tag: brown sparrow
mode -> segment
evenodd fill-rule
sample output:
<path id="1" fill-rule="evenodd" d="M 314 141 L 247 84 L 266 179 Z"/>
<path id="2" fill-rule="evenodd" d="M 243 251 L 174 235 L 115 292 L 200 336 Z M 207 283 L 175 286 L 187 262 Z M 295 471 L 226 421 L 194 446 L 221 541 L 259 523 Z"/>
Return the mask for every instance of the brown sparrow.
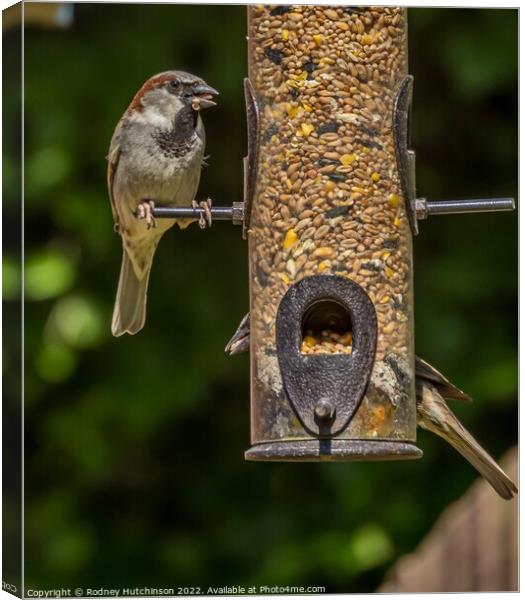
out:
<path id="1" fill-rule="evenodd" d="M 418 423 L 419 427 L 431 431 L 441 437 L 456 449 L 488 482 L 503 499 L 511 500 L 518 490 L 515 484 L 463 426 L 448 407 L 445 398 L 467 401 L 471 401 L 470 397 L 458 388 L 436 369 L 422 359 L 416 356 L 415 362 L 416 380 L 416 403 Z M 249 312 L 242 320 L 236 332 L 226 346 L 225 351 L 231 355 L 238 354 L 248 351 L 250 346 L 250 318 Z"/>
<path id="2" fill-rule="evenodd" d="M 108 188 L 116 231 L 122 236 L 123 257 L 112 323 L 112 332 L 116 337 L 126 333 L 135 334 L 144 326 L 148 281 L 154 253 L 162 234 L 176 222 L 181 229 L 187 227 L 194 219 L 163 219 L 157 223 L 153 215 L 155 205 L 197 205 L 195 197 L 199 183 L 205 148 L 205 132 L 199 109 L 215 106 L 212 97 L 219 93 L 198 77 L 181 71 L 167 71 L 154 76 L 145 82 L 116 126 L 111 142 L 108 157 Z M 200 204 L 206 213 L 208 224 L 211 225 L 210 200 Z M 206 222 L 201 218 L 199 225 L 205 226 Z"/>

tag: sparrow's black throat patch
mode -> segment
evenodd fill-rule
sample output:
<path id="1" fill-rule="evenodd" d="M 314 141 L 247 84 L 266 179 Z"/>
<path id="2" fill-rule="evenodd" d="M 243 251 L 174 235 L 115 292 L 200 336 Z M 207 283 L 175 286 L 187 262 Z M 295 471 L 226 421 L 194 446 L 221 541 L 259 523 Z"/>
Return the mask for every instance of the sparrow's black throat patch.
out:
<path id="1" fill-rule="evenodd" d="M 175 118 L 171 129 L 163 129 L 157 128 L 152 135 L 165 157 L 170 158 L 182 157 L 193 148 L 197 136 L 195 130 L 198 118 L 198 112 L 194 110 L 190 105 L 185 105 L 177 114 Z"/>

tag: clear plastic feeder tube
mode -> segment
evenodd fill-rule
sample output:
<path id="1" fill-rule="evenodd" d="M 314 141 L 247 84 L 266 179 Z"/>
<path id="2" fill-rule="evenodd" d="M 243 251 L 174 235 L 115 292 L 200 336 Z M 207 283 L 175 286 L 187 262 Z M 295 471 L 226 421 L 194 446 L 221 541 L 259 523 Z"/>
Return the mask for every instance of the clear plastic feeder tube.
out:
<path id="1" fill-rule="evenodd" d="M 397 7 L 258 6 L 248 7 L 249 51 L 249 75 L 260 110 L 259 155 L 249 234 L 251 326 L 252 444 L 246 458 L 268 460 L 332 460 L 409 458 L 421 455 L 415 445 L 416 419 L 413 334 L 412 235 L 396 161 L 393 127 L 394 105 L 399 86 L 407 74 L 407 46 L 406 9 Z M 338 276 L 358 284 L 372 302 L 377 321 L 373 364 L 366 389 L 352 418 L 337 435 L 312 433 L 295 410 L 284 387 L 276 346 L 276 317 L 282 299 L 291 286 L 314 275 Z M 353 320 L 330 295 L 331 278 L 326 278 L 327 299 L 310 308 L 302 318 L 298 351 L 304 355 L 355 353 Z"/>

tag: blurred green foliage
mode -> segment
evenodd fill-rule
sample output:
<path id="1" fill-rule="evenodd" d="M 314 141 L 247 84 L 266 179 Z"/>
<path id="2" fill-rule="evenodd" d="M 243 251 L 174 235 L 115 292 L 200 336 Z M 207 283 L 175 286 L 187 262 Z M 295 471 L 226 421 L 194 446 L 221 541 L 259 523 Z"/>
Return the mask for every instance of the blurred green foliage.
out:
<path id="1" fill-rule="evenodd" d="M 238 6 L 133 5 L 75 4 L 74 24 L 65 30 L 27 29 L 25 62 L 25 293 L 26 585 L 40 587 L 277 585 L 324 585 L 329 592 L 373 591 L 395 559 L 417 545 L 446 505 L 460 495 L 477 474 L 444 443 L 423 432 L 418 441 L 426 456 L 418 462 L 335 464 L 250 464 L 242 456 L 249 443 L 249 375 L 247 355 L 228 359 L 222 349 L 248 307 L 246 246 L 238 229 L 219 223 L 205 233 L 195 227 L 166 235 L 159 248 L 150 284 L 148 323 L 138 337 L 111 338 L 110 320 L 120 261 L 120 243 L 113 231 L 105 181 L 105 157 L 113 127 L 145 78 L 171 67 L 195 72 L 221 91 L 219 107 L 205 114 L 210 164 L 203 174 L 199 197 L 211 196 L 218 205 L 240 199 L 246 136 L 242 84 L 246 71 L 245 8 Z M 413 145 L 417 148 L 419 193 L 430 198 L 517 195 L 517 10 L 409 9 L 410 70 L 414 74 Z M 421 223 L 415 246 L 417 350 L 477 399 L 475 405 L 453 407 L 495 456 L 517 441 L 517 216 L 507 214 L 440 217 Z M 7 253 L 4 262 L 4 292 L 9 303 L 17 292 L 17 256 Z M 16 171 L 17 154 L 8 150 L 4 164 L 4 177 Z M 16 359 L 15 348 L 3 346 L 7 364 Z M 7 207 L 16 206 L 17 194 L 3 195 Z M 6 36 L 4 51 L 16 41 Z"/>

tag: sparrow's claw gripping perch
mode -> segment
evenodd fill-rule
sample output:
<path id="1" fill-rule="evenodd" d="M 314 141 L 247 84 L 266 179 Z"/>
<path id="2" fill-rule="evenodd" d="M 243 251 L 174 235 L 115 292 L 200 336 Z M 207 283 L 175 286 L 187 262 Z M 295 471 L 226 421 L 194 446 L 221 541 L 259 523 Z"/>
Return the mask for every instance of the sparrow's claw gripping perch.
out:
<path id="1" fill-rule="evenodd" d="M 211 214 L 212 201 L 209 197 L 205 200 L 200 202 L 193 200 L 192 205 L 193 209 L 200 208 L 204 211 L 200 213 L 198 224 L 201 229 L 212 226 L 212 212 Z"/>
<path id="2" fill-rule="evenodd" d="M 209 197 L 205 200 L 200 202 L 200 206 L 204 211 L 206 220 L 203 226 L 199 221 L 199 226 L 204 229 L 206 226 L 211 227 L 212 225 L 212 212 L 211 214 L 212 201 Z M 200 219 L 203 219 L 202 215 Z"/>
<path id="3" fill-rule="evenodd" d="M 136 217 L 140 220 L 144 219 L 146 221 L 148 229 L 157 227 L 156 218 L 153 215 L 153 211 L 155 207 L 154 201 L 150 200 L 144 200 L 137 206 L 136 213 Z"/>

